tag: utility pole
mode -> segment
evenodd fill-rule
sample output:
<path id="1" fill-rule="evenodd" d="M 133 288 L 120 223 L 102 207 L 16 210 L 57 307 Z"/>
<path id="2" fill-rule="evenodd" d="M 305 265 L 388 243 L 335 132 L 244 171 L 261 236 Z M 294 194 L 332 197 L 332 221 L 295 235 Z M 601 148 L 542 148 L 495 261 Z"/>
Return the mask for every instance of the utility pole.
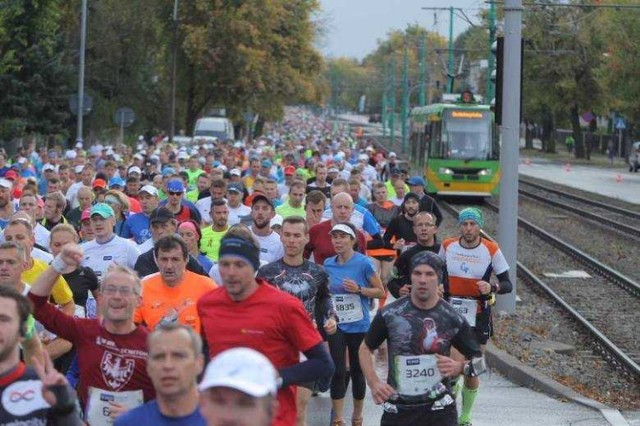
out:
<path id="1" fill-rule="evenodd" d="M 454 54 L 453 33 L 454 11 L 454 7 L 449 7 L 450 15 L 449 33 L 448 54 L 448 86 L 447 90 L 449 94 L 453 93 L 454 85 L 455 73 Z"/>
<path id="2" fill-rule="evenodd" d="M 396 95 L 396 67 L 395 54 L 391 59 L 391 83 L 390 102 L 391 106 L 390 125 L 390 135 L 391 147 L 395 142 L 395 117 Z"/>
<path id="3" fill-rule="evenodd" d="M 383 141 L 385 137 L 386 139 L 387 121 L 387 102 L 388 104 L 387 95 L 387 77 L 385 74 L 385 88 L 383 93 L 382 102 L 382 110 L 381 117 L 382 129 L 382 133 Z"/>
<path id="4" fill-rule="evenodd" d="M 419 106 L 425 106 L 426 102 L 426 84 L 427 62 L 427 46 L 426 48 L 427 40 L 427 35 L 426 32 L 424 37 L 421 41 L 420 50 L 419 73 L 419 83 L 420 87 L 419 96 Z"/>
<path id="5" fill-rule="evenodd" d="M 495 97 L 495 89 L 494 84 L 491 79 L 491 74 L 495 66 L 495 60 L 494 56 L 491 51 L 493 44 L 496 40 L 496 11 L 495 2 L 491 1 L 489 4 L 490 7 L 489 10 L 488 22 L 489 26 L 489 51 L 487 73 L 486 86 L 486 90 L 485 103 L 490 104 L 492 99 Z"/>
<path id="6" fill-rule="evenodd" d="M 169 143 L 173 143 L 173 138 L 175 134 L 175 114 L 176 92 L 177 68 L 178 33 L 178 6 L 179 0 L 174 0 L 173 19 L 173 35 L 172 58 L 171 92 L 170 107 L 170 125 L 168 139 L 169 137 Z"/>
<path id="7" fill-rule="evenodd" d="M 402 81 L 402 93 L 401 116 L 401 142 L 402 152 L 406 154 L 407 132 L 407 112 L 409 100 L 408 97 L 408 51 L 407 46 L 406 39 L 405 37 L 403 56 Z"/>
<path id="8" fill-rule="evenodd" d="M 86 35 L 87 7 L 87 0 L 82 0 L 81 23 L 80 52 L 80 57 L 78 81 L 78 100 L 77 123 L 77 134 L 76 143 L 79 142 L 84 143 L 83 138 L 83 127 L 84 105 L 84 85 L 85 63 Z"/>
<path id="9" fill-rule="evenodd" d="M 500 211 L 499 219 L 498 238 L 501 248 L 510 268 L 509 275 L 514 287 L 511 293 L 497 297 L 497 309 L 511 314 L 515 312 L 516 304 L 516 279 L 518 220 L 518 175 L 519 153 L 520 103 L 521 96 L 520 89 L 522 44 L 521 43 L 522 21 L 522 0 L 506 0 L 504 6 L 505 17 L 504 56 L 504 71 L 502 97 L 503 102 L 502 115 L 502 127 L 500 197 L 499 203 Z"/>

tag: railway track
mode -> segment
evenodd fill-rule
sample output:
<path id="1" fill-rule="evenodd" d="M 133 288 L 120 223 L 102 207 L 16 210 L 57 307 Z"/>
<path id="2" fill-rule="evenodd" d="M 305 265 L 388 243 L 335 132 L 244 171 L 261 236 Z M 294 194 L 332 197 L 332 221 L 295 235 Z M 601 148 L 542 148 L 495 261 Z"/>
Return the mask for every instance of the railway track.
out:
<path id="1" fill-rule="evenodd" d="M 583 197 L 566 191 L 562 191 L 537 183 L 520 178 L 519 195 L 532 199 L 537 201 L 578 215 L 582 217 L 596 222 L 600 224 L 622 232 L 627 235 L 640 238 L 640 212 L 622 208 Z"/>
<path id="2" fill-rule="evenodd" d="M 547 244 L 554 246 L 565 254 L 569 263 L 579 262 L 596 275 L 587 285 L 583 280 L 556 279 L 546 282 L 534 273 L 533 269 L 518 261 L 517 268 L 518 276 L 530 286 L 543 292 L 567 313 L 593 340 L 593 350 L 615 367 L 627 373 L 636 380 L 640 380 L 640 346 L 637 342 L 637 333 L 634 325 L 637 320 L 637 310 L 640 306 L 640 285 L 634 281 L 592 258 L 578 249 L 562 241 L 531 223 L 519 218 L 519 227 L 533 234 Z M 457 210 L 448 203 L 440 201 L 440 205 L 451 214 L 457 215 Z M 483 207 L 494 213 L 499 209 L 494 205 L 487 203 Z M 623 327 L 617 327 L 621 324 L 627 325 Z"/>

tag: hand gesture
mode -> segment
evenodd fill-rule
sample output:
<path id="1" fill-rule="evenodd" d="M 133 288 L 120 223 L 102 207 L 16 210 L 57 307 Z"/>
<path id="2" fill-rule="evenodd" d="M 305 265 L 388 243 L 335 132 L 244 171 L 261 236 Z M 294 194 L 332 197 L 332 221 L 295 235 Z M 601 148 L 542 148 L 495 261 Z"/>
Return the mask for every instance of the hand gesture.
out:
<path id="1" fill-rule="evenodd" d="M 115 421 L 115 419 L 123 414 L 129 410 L 130 409 L 126 406 L 122 404 L 114 402 L 109 402 L 110 407 L 109 408 L 109 415 L 111 419 Z"/>
<path id="2" fill-rule="evenodd" d="M 61 274 L 66 274 L 72 272 L 77 269 L 80 265 L 83 259 L 83 250 L 80 245 L 76 244 L 68 244 L 63 246 L 61 251 L 56 258 L 54 262 L 62 261 L 66 267 L 61 270 Z"/>
<path id="3" fill-rule="evenodd" d="M 44 400 L 51 406 L 55 406 L 57 402 L 57 399 L 54 393 L 50 388 L 53 386 L 67 386 L 68 383 L 64 375 L 57 371 L 53 366 L 52 360 L 47 352 L 43 350 L 43 358 L 44 362 L 35 356 L 32 359 L 33 366 L 39 378 L 42 382 L 42 395 Z"/>

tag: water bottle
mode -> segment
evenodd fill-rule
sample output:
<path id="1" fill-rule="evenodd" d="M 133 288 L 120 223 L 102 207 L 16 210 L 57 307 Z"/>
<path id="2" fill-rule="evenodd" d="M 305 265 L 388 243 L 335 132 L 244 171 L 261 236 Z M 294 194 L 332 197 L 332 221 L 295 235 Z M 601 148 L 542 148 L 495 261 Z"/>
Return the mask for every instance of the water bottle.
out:
<path id="1" fill-rule="evenodd" d="M 86 303 L 86 317 L 89 318 L 97 318 L 97 301 L 89 291 L 88 297 Z"/>

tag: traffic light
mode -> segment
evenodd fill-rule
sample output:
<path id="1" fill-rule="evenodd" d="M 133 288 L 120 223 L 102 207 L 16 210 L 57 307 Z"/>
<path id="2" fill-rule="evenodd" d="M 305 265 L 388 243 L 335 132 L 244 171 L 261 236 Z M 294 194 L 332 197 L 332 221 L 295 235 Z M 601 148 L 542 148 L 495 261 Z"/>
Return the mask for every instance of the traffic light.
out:
<path id="1" fill-rule="evenodd" d="M 495 122 L 497 125 L 501 125 L 502 117 L 502 92 L 503 86 L 504 44 L 504 37 L 501 36 L 496 38 L 496 40 L 491 47 L 491 54 L 495 56 L 495 69 L 491 71 L 491 79 L 494 84 L 495 91 L 494 89 L 495 96 L 492 102 L 495 116 Z"/>

